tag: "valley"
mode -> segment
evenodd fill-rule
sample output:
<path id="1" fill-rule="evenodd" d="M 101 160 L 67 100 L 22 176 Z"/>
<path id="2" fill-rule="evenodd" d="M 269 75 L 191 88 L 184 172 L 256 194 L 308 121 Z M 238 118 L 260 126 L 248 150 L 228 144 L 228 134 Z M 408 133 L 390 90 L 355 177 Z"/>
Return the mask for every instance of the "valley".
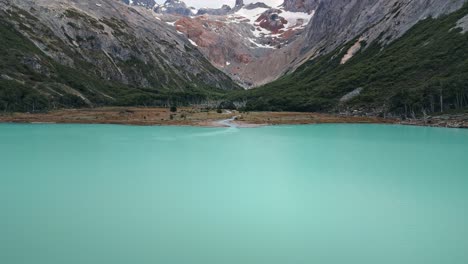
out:
<path id="1" fill-rule="evenodd" d="M 0 0 L 0 26 L 1 38 L 0 112 L 16 112 L 43 113 L 67 108 L 90 109 L 113 106 L 124 107 L 186 107 L 201 105 L 214 109 L 218 108 L 244 111 L 293 112 L 315 112 L 343 116 L 367 116 L 405 120 L 426 120 L 435 116 L 464 113 L 468 105 L 468 42 L 467 25 L 468 7 L 465 0 L 444 1 L 432 0 L 427 4 L 397 0 L 387 1 L 346 1 L 300 0 L 268 1 L 255 3 L 240 0 L 217 8 L 193 8 L 181 1 L 169 0 L 157 4 L 154 0 L 124 1 L 100 0 L 96 2 L 71 0 Z"/>

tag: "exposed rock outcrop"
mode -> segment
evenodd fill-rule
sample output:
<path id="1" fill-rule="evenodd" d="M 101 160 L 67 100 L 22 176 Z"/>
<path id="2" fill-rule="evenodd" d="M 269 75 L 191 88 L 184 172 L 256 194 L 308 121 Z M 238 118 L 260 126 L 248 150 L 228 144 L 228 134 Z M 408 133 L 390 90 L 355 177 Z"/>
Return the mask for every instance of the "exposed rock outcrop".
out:
<path id="1" fill-rule="evenodd" d="M 468 15 L 464 17 L 457 22 L 457 27 L 462 29 L 463 34 L 464 33 L 468 32 Z"/>
<path id="2" fill-rule="evenodd" d="M 240 7 L 244 6 L 244 1 L 242 0 L 236 0 L 235 5 L 236 8 L 242 8 Z"/>
<path id="3" fill-rule="evenodd" d="M 253 28 L 250 24 L 242 23 L 230 23 L 226 20 L 215 19 L 205 16 L 200 16 L 192 18 L 185 17 L 178 20 L 175 24 L 177 30 L 182 33 L 195 43 L 198 49 L 202 51 L 205 55 L 215 66 L 224 71 L 244 86 L 248 87 L 253 84 L 253 80 L 243 74 L 244 67 L 253 61 L 255 61 L 266 55 L 272 49 L 256 49 L 256 47 L 250 40 L 255 38 L 252 30 Z"/>

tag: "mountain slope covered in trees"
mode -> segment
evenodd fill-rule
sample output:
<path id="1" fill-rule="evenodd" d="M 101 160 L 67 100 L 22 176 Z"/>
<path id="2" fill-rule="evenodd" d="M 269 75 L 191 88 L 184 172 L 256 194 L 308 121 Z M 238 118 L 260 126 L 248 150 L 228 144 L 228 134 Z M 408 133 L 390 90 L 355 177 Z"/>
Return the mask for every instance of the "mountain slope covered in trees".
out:
<path id="1" fill-rule="evenodd" d="M 191 45 L 189 41 L 162 22 L 154 18 L 151 13 L 136 10 L 117 1 L 105 0 L 98 6 L 93 1 L 1 0 L 0 5 L 0 111 L 27 111 L 32 112 L 65 107 L 90 107 L 106 105 L 164 106 L 171 104 L 183 104 L 198 103 L 211 98 L 217 98 L 229 89 L 240 89 L 230 78 L 211 65 L 198 50 Z"/>
<path id="2" fill-rule="evenodd" d="M 399 39 L 387 46 L 382 46 L 379 40 L 369 43 L 360 43 L 364 48 L 357 52 L 353 57 L 343 64 L 343 58 L 356 43 L 359 37 L 325 56 L 319 57 L 304 64 L 293 73 L 263 87 L 251 91 L 247 94 L 236 94 L 232 98 L 236 100 L 247 100 L 247 109 L 252 110 L 324 111 L 354 111 L 384 115 L 392 114 L 401 116 L 422 115 L 431 113 L 465 109 L 468 105 L 468 34 L 463 23 L 468 14 L 468 4 L 461 9 L 448 15 L 444 15 L 438 18 L 428 18 L 418 23 Z"/>

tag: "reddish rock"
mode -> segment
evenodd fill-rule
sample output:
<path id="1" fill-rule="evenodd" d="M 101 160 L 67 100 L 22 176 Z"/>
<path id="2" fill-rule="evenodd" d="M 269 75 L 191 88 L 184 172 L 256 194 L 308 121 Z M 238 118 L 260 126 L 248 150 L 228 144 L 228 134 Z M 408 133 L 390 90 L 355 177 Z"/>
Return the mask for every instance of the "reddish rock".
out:
<path id="1" fill-rule="evenodd" d="M 282 11 L 274 9 L 272 9 L 265 12 L 261 15 L 259 17 L 256 21 L 260 27 L 261 27 L 268 30 L 273 34 L 277 34 L 281 29 L 285 28 L 285 25 L 289 22 L 284 18 L 282 17 L 278 14 Z"/>
<path id="2" fill-rule="evenodd" d="M 236 57 L 237 62 L 246 64 L 250 63 L 252 58 L 251 55 L 247 54 L 237 54 Z"/>

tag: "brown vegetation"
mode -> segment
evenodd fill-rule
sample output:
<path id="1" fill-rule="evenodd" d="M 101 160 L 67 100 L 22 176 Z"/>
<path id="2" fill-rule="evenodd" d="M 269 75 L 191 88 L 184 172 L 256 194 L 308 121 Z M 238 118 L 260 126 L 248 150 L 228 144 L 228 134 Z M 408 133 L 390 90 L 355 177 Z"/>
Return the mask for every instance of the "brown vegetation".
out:
<path id="1" fill-rule="evenodd" d="M 207 126 L 215 127 L 224 126 L 218 122 L 221 120 L 228 119 L 236 116 L 236 124 L 241 127 L 246 127 L 264 125 L 295 124 L 340 123 L 395 123 L 397 120 L 386 119 L 371 117 L 347 117 L 328 114 L 287 112 L 226 112 L 219 113 L 215 110 L 206 110 L 198 108 L 179 108 L 177 112 L 173 113 L 167 108 L 135 108 L 108 107 L 104 108 L 84 109 L 68 109 L 51 111 L 47 113 L 16 113 L 0 115 L 0 122 L 27 123 L 67 123 L 90 124 L 117 124 L 140 125 L 152 125 Z"/>

